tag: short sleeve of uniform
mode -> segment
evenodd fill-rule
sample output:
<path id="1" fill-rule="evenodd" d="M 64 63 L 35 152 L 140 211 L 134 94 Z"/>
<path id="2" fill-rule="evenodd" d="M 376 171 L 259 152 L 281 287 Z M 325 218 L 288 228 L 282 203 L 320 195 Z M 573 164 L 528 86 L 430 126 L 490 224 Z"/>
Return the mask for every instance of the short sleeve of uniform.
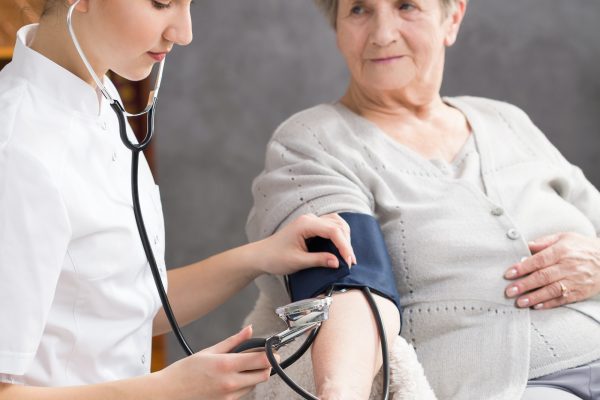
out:
<path id="1" fill-rule="evenodd" d="M 321 215 L 336 212 L 352 212 L 373 215 L 373 199 L 369 189 L 365 185 L 353 167 L 347 161 L 356 159 L 352 148 L 344 138 L 348 133 L 339 119 L 323 105 L 318 108 L 309 110 L 294 116 L 280 126 L 267 146 L 265 168 L 253 183 L 252 189 L 254 200 L 254 206 L 249 216 L 247 227 L 247 233 L 250 240 L 257 240 L 268 236 L 300 215 L 310 213 Z"/>
<path id="2" fill-rule="evenodd" d="M 10 131 L 11 121 L 5 121 L 10 112 L 4 113 L 0 120 L 0 203 L 0 320 L 2 324 L 0 331 L 0 382 L 19 382 L 18 377 L 26 372 L 38 348 L 53 299 L 58 278 L 65 258 L 70 237 L 70 228 L 65 208 L 59 192 L 46 167 L 26 150 L 26 146 L 13 145 L 14 139 Z"/>

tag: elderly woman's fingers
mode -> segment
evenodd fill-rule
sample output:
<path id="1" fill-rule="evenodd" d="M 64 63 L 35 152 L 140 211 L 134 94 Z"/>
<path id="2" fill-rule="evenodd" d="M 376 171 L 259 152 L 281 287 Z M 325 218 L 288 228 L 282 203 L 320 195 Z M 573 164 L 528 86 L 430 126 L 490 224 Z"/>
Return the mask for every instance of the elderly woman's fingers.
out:
<path id="1" fill-rule="evenodd" d="M 532 254 L 538 253 L 540 251 L 554 244 L 560 240 L 564 234 L 562 233 L 554 233 L 556 234 L 547 235 L 536 239 L 532 241 L 528 242 L 528 247 Z"/>
<path id="2" fill-rule="evenodd" d="M 542 249 L 532 256 L 525 259 L 511 267 L 505 275 L 507 279 L 517 279 L 507 287 L 505 293 L 507 297 L 513 298 L 519 297 L 516 303 L 521 307 L 549 308 L 583 300 L 600 293 L 600 262 L 599 239 L 594 237 L 587 237 L 574 233 L 561 233 L 537 239 L 536 244 Z"/>
<path id="3" fill-rule="evenodd" d="M 560 265 L 556 264 L 551 266 L 542 268 L 513 283 L 506 288 L 505 293 L 507 297 L 512 298 L 524 293 L 547 286 L 565 277 L 565 273 L 561 269 Z"/>
<path id="4" fill-rule="evenodd" d="M 518 263 L 511 266 L 506 272 L 504 276 L 507 279 L 514 279 L 519 278 L 558 263 L 561 258 L 561 247 L 555 242 L 554 244 L 547 247 L 530 257 L 524 258 Z"/>
<path id="5" fill-rule="evenodd" d="M 564 281 L 555 281 L 539 289 L 522 296 L 517 299 L 516 302 L 517 306 L 523 308 L 532 307 L 536 309 L 543 308 L 545 303 L 547 305 L 550 301 L 554 301 L 556 303 L 565 304 L 569 302 L 569 291 L 566 287 Z"/>
<path id="6" fill-rule="evenodd" d="M 535 310 L 539 310 L 555 308 L 573 302 L 569 297 L 562 297 L 562 296 L 547 301 L 535 304 L 532 308 Z"/>
<path id="7" fill-rule="evenodd" d="M 556 308 L 563 305 L 580 301 L 590 297 L 590 290 L 586 286 L 582 286 L 575 281 L 568 279 L 561 279 L 541 289 L 523 296 L 517 300 L 517 305 L 521 307 L 530 307 L 536 310 Z"/>

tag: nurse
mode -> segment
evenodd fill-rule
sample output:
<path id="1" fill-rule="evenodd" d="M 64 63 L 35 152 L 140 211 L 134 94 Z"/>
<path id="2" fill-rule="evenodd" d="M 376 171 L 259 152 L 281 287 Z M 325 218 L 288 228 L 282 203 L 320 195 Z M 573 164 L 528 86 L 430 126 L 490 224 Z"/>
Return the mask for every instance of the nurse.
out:
<path id="1" fill-rule="evenodd" d="M 170 330 L 160 303 L 134 221 L 130 188 L 131 153 L 120 142 L 117 118 L 84 66 L 68 34 L 66 21 L 67 9 L 75 0 L 48 0 L 40 24 L 27 26 L 19 30 L 13 61 L 0 72 L 0 399 L 90 399 L 238 399 L 270 375 L 269 363 L 263 353 L 227 354 L 231 349 L 253 335 L 249 326 L 235 335 L 155 373 L 150 373 L 151 336 Z M 140 171 L 140 196 L 146 225 L 165 285 L 169 281 L 168 293 L 177 319 L 185 325 L 212 310 L 260 274 L 288 274 L 313 265 L 338 267 L 337 257 L 328 253 L 307 253 L 303 240 L 318 235 L 332 239 L 346 260 L 354 261 L 347 226 L 338 215 L 299 217 L 273 236 L 223 253 L 185 267 L 167 271 L 164 262 L 164 228 L 159 193 L 143 156 Z M 72 23 L 84 53 L 112 96 L 119 100 L 118 92 L 105 75 L 109 69 L 130 80 L 142 80 L 175 45 L 187 45 L 192 39 L 190 0 L 81 0 L 76 7 Z"/>

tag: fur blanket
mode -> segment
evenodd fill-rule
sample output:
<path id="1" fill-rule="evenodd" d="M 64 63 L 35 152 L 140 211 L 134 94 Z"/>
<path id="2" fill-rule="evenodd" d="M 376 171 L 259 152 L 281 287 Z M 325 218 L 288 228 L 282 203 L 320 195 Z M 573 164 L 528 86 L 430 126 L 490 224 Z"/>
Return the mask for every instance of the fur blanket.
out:
<path id="1" fill-rule="evenodd" d="M 390 350 L 390 400 L 437 400 L 424 374 L 423 368 L 418 361 L 414 349 L 402 337 L 398 336 Z M 245 322 L 253 324 L 255 336 L 265 337 L 285 329 L 285 324 L 275 316 L 273 311 L 275 307 L 264 301 L 259 301 Z M 267 400 L 296 399 L 301 398 L 277 376 L 273 376 L 269 381 L 258 385 L 254 391 L 244 397 L 244 400 Z M 303 357 L 294 364 L 286 369 L 286 373 L 303 388 L 314 394 L 315 390 L 312 367 L 312 362 L 309 349 Z M 381 369 L 373 382 L 370 399 L 377 400 L 381 398 L 383 377 Z M 278 351 L 284 360 L 295 351 L 303 342 L 303 337 Z"/>

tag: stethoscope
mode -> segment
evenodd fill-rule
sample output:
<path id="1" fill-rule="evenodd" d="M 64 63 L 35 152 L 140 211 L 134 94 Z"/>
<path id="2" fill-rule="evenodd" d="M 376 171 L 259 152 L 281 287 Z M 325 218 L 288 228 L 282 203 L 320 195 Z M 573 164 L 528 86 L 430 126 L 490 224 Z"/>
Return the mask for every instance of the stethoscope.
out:
<path id="1" fill-rule="evenodd" d="M 140 206 L 138 180 L 139 156 L 149 145 L 154 133 L 154 116 L 158 94 L 161 83 L 165 60 L 160 62 L 154 87 L 150 94 L 148 104 L 141 113 L 128 113 L 120 102 L 112 97 L 91 66 L 80 45 L 73 29 L 72 20 L 73 13 L 80 0 L 76 0 L 69 8 L 67 14 L 67 26 L 72 41 L 80 57 L 104 98 L 108 101 L 118 119 L 121 141 L 132 152 L 131 183 L 134 214 L 141 240 L 165 314 L 174 333 L 181 347 L 188 356 L 194 354 L 178 325 L 167 296 L 146 230 Z M 319 399 L 296 384 L 283 370 L 296 361 L 311 347 L 323 321 L 327 320 L 334 290 L 333 285 L 324 298 L 308 299 L 277 308 L 275 313 L 287 323 L 287 329 L 280 333 L 267 338 L 255 338 L 249 340 L 231 351 L 233 353 L 263 349 L 266 353 L 273 370 L 272 375 L 276 373 L 295 391 L 306 399 L 315 400 Z M 381 339 L 384 370 L 384 400 L 389 398 L 389 369 L 386 339 L 382 321 L 376 305 L 368 287 L 361 288 L 374 313 Z M 133 142 L 127 135 L 126 117 L 137 117 L 145 115 L 147 119 L 147 130 L 144 139 L 138 143 Z M 274 355 L 274 351 L 292 342 L 305 333 L 309 333 L 306 339 L 295 353 L 279 364 Z"/>

